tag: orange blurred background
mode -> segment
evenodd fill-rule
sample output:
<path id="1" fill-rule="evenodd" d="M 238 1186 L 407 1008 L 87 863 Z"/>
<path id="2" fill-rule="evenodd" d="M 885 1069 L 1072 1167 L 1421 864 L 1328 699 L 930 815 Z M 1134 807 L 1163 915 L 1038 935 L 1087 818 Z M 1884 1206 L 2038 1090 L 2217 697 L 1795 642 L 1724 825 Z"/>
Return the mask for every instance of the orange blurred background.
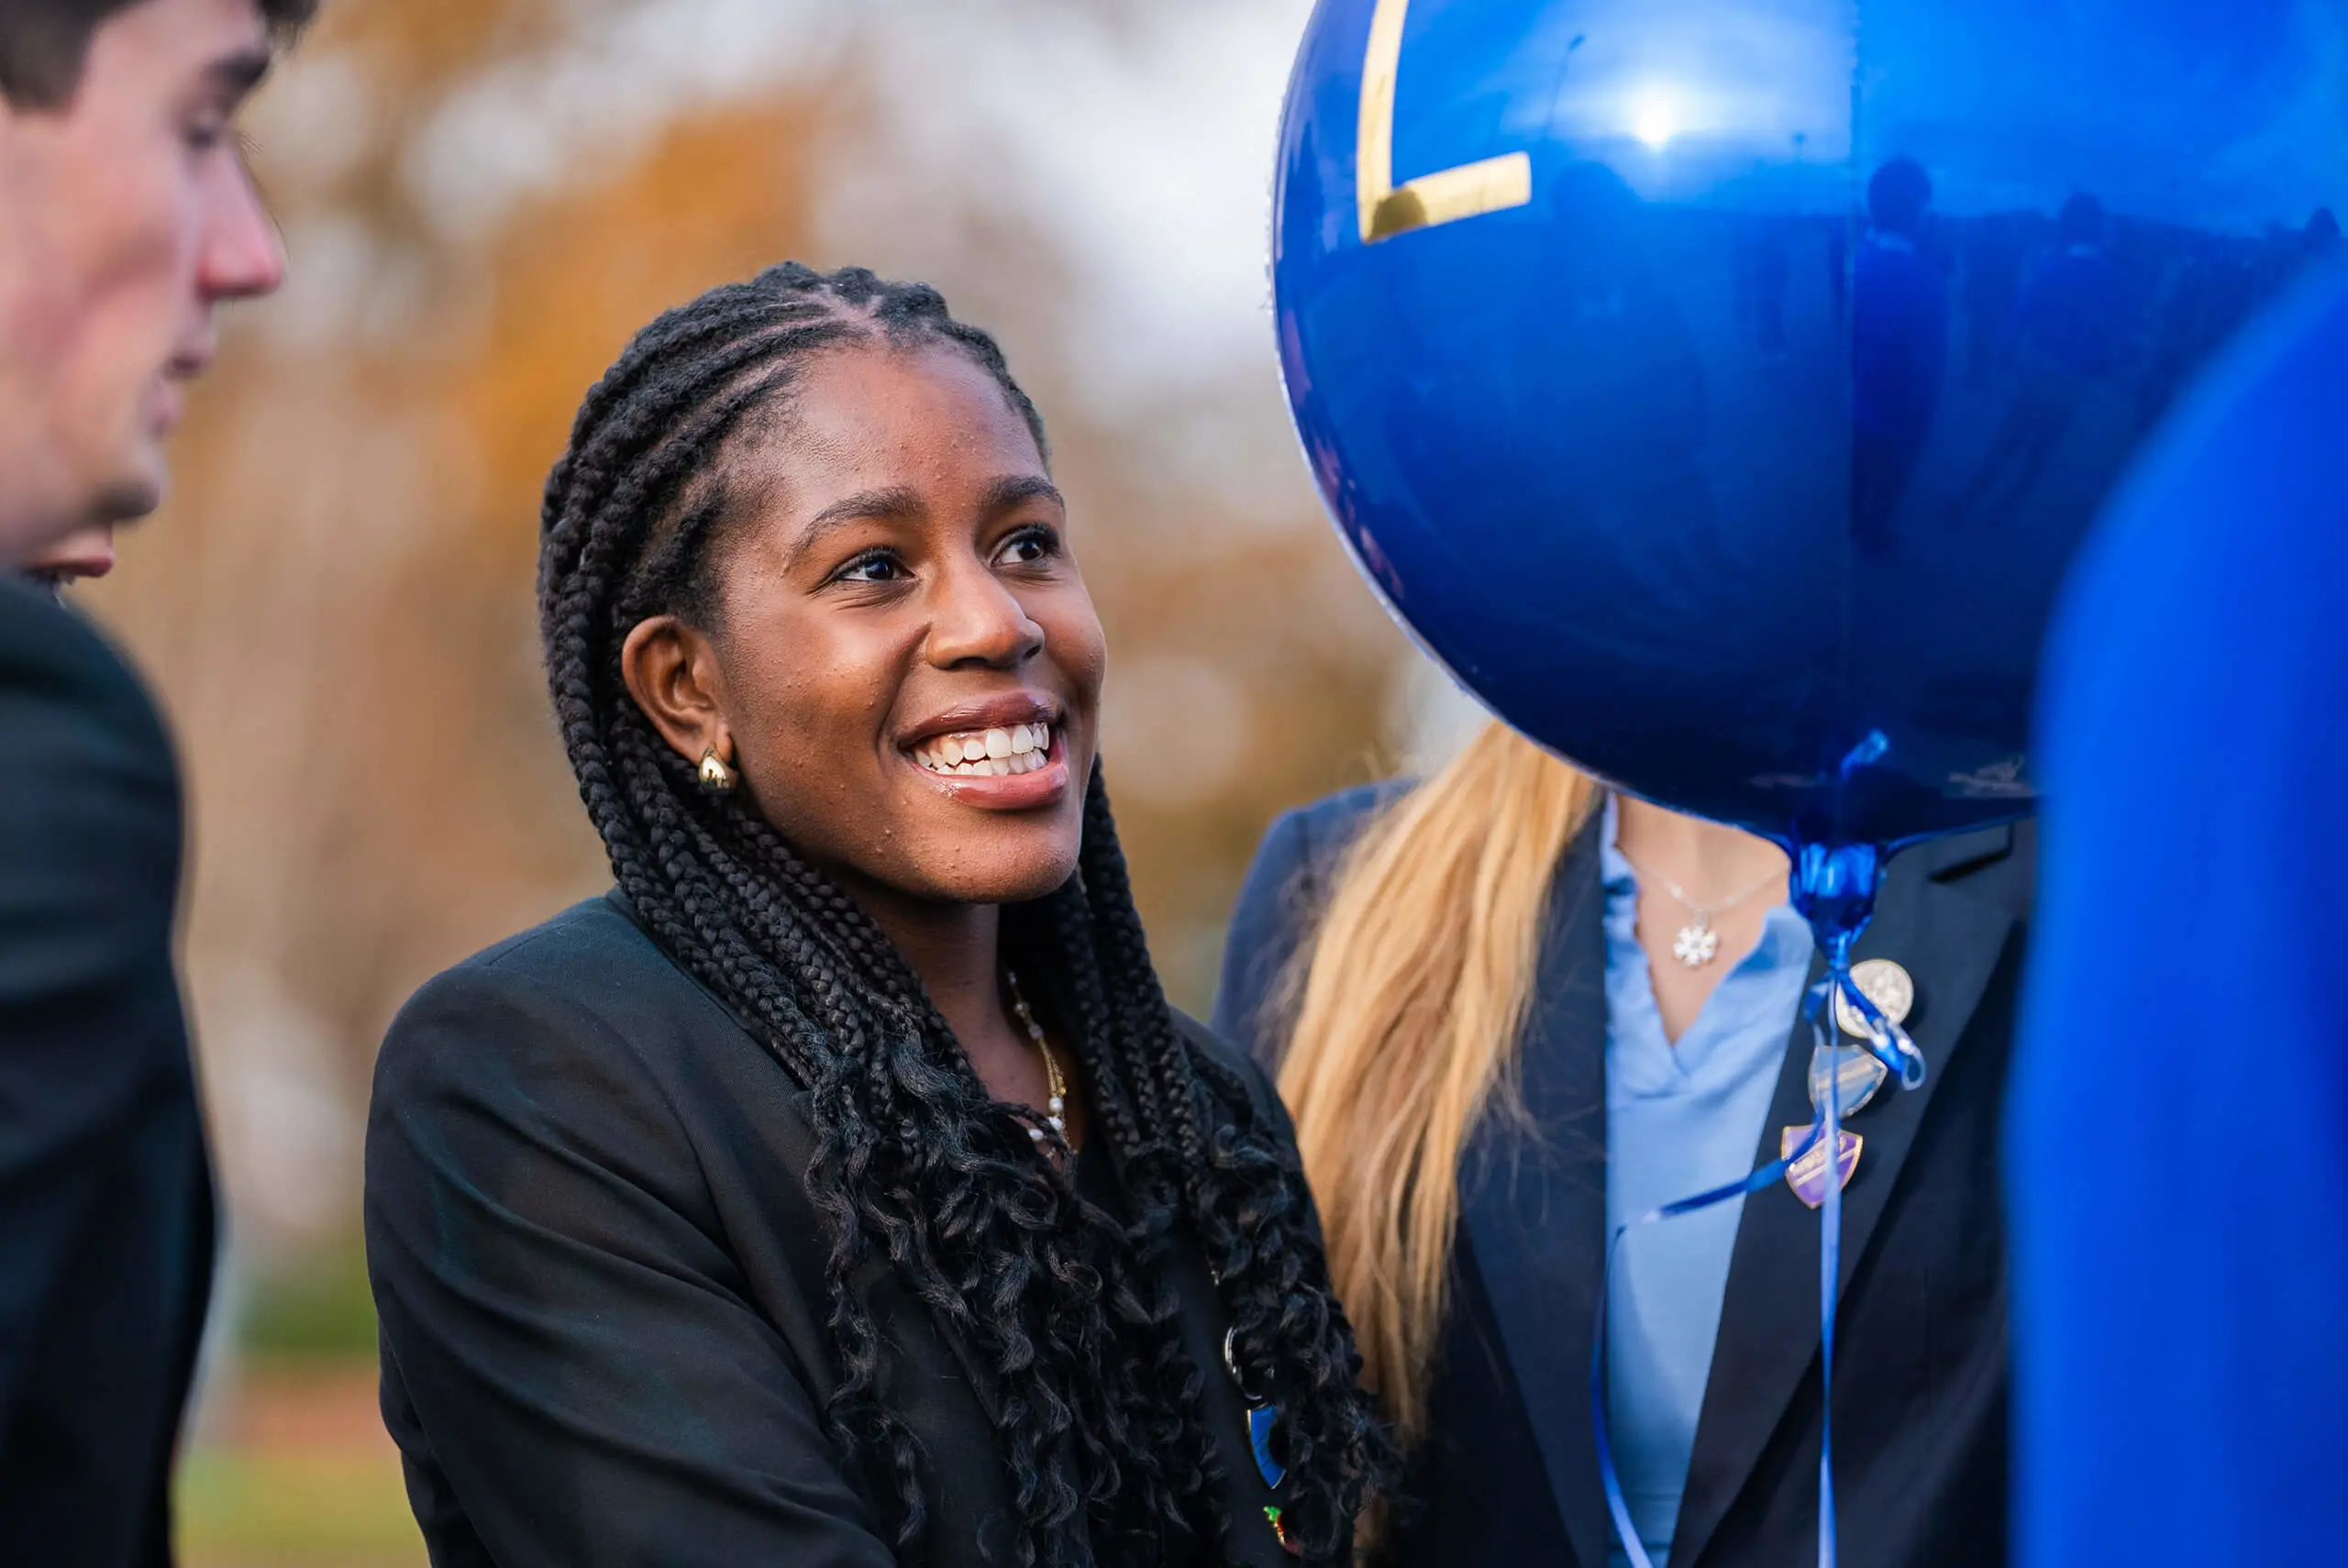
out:
<path id="1" fill-rule="evenodd" d="M 1178 1003 L 1209 1005 L 1224 915 L 1256 838 L 1275 810 L 1377 772 L 1433 689 L 1325 528 L 1288 425 L 1272 353 L 1265 255 L 1273 123 L 1305 0 L 327 0 L 325 19 L 266 88 L 249 122 L 256 166 L 284 226 L 293 279 L 280 298 L 233 313 L 228 352 L 196 400 L 166 512 L 126 536 L 116 574 L 83 596 L 135 649 L 177 724 L 193 800 L 185 963 L 232 1241 L 205 1387 L 182 1485 L 182 1538 L 194 1568 L 372 1568 L 423 1561 L 373 1408 L 372 1325 L 356 1235 L 360 1132 L 373 1048 L 394 1009 L 432 972 L 606 882 L 546 710 L 531 602 L 538 490 L 581 395 L 634 330 L 664 307 L 784 257 L 933 281 L 963 315 L 994 330 L 1050 422 L 1079 549 L 1112 637 L 1104 752 L 1155 951 Z"/>

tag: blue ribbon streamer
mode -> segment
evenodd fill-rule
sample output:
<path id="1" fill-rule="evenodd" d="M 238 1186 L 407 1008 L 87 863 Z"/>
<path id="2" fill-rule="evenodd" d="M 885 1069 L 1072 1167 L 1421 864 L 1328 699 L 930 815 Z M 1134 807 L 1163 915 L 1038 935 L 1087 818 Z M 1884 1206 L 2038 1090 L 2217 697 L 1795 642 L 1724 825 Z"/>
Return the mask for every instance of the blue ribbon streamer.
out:
<path id="1" fill-rule="evenodd" d="M 1822 1448 L 1819 1476 L 1819 1568 L 1836 1568 L 1837 1550 L 1832 1458 L 1833 1358 L 1839 1276 L 1842 1201 L 1840 1072 L 1829 1071 L 1825 1099 L 1804 1139 L 1791 1151 L 1738 1180 L 1664 1205 L 1616 1228 L 1609 1241 L 1592 1345 L 1589 1384 L 1591 1417 L 1601 1481 L 1616 1532 L 1634 1568 L 1654 1568 L 1631 1517 L 1611 1447 L 1604 1384 L 1611 1284 L 1617 1251 L 1630 1229 L 1702 1210 L 1762 1190 L 1785 1178 L 1788 1170 L 1822 1142 L 1830 1152 L 1821 1209 Z M 1838 993 L 1851 1004 L 1870 1032 L 1862 1045 L 1897 1077 L 1904 1091 L 1919 1088 L 1925 1079 L 1925 1062 L 1909 1035 L 1862 992 L 1851 977 L 1846 941 L 1832 944 L 1828 974 L 1808 991 L 1804 1010 L 1818 1046 L 1832 1046 L 1830 999 Z"/>

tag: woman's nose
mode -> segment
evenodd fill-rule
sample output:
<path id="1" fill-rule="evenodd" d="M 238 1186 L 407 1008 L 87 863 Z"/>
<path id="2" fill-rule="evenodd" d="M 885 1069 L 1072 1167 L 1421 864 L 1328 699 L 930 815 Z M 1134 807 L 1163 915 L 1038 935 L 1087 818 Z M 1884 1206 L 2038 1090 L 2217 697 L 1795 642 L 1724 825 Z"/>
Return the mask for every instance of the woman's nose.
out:
<path id="1" fill-rule="evenodd" d="M 1008 586 L 980 564 L 946 573 L 935 587 L 929 646 L 931 661 L 941 667 L 975 662 L 997 668 L 1011 668 L 1031 657 L 1044 646 L 1045 633 Z"/>

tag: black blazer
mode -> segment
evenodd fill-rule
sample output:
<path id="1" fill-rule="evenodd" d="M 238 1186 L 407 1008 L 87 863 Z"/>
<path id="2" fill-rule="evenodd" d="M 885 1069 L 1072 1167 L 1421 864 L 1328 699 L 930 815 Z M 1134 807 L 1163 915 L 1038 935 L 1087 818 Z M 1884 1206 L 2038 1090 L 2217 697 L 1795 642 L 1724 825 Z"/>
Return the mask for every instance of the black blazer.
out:
<path id="1" fill-rule="evenodd" d="M 877 1258 L 870 1301 L 894 1357 L 889 1398 L 926 1448 L 930 1527 L 902 1558 L 877 1532 L 874 1511 L 830 1446 L 819 1413 L 837 1377 L 827 1337 L 826 1233 L 803 1183 L 814 1150 L 803 1091 L 730 1010 L 670 960 L 612 893 L 479 955 L 426 985 L 394 1021 L 379 1059 L 367 1143 L 364 1231 L 381 1324 L 383 1409 L 436 1568 L 851 1568 L 913 1562 L 954 1568 L 1011 1562 L 1009 1478 L 989 1416 L 992 1377 Z M 1171 1266 L 1207 1430 L 1221 1435 L 1231 1555 L 1199 1545 L 1194 1560 L 1268 1567 L 1288 1562 L 1262 1513 L 1271 1500 L 1246 1448 L 1245 1410 L 1220 1359 L 1226 1321 L 1201 1253 L 1178 1248 Z M 1287 1122 L 1253 1064 L 1184 1020 L 1197 1043 L 1248 1074 L 1263 1113 Z M 1089 1150 L 1080 1183 L 1113 1177 Z"/>
<path id="2" fill-rule="evenodd" d="M 171 748 L 154 708 L 127 667 L 83 620 L 27 584 L 0 580 L 0 1562 L 101 1567 L 169 1563 L 169 1466 L 198 1343 L 214 1261 L 213 1210 L 199 1108 L 173 965 L 172 933 L 182 854 L 181 793 Z"/>
<path id="3" fill-rule="evenodd" d="M 2034 861 L 2026 823 L 1932 843 L 1897 857 L 1856 955 L 1895 957 L 1913 975 L 1919 999 L 1906 1022 L 1930 1066 L 1925 1087 L 1905 1094 L 1888 1085 L 1851 1122 L 1866 1145 L 1845 1197 L 1835 1388 L 1836 1478 L 1841 1560 L 1849 1568 L 1970 1568 L 2004 1562 L 2007 1517 L 2007 1283 L 1996 1148 Z M 1589 1430 L 1587 1380 L 1604 1250 L 1604 903 L 1594 823 L 1559 866 L 1522 1060 L 1523 1095 L 1541 1137 L 1528 1141 L 1490 1127 L 1475 1140 L 1467 1166 L 1451 1314 L 1431 1393 L 1434 1430 L 1403 1490 L 1423 1507 L 1399 1535 L 1395 1560 L 1412 1568 L 1605 1567 L 1612 1540 Z M 1733 1568 L 1814 1561 L 1819 1419 L 1818 1217 L 1780 1183 L 1746 1199 L 1672 1551 L 1671 1568 Z M 1282 817 L 1261 847 L 1232 926 L 1217 1021 L 1227 1036 L 1278 1050 L 1274 983 L 1324 898 L 1335 861 L 1380 793 L 1361 789 Z M 1806 1085 L 1810 1027 L 1797 1017 L 1754 1165 L 1776 1158 L 1780 1128 L 1812 1120 Z"/>

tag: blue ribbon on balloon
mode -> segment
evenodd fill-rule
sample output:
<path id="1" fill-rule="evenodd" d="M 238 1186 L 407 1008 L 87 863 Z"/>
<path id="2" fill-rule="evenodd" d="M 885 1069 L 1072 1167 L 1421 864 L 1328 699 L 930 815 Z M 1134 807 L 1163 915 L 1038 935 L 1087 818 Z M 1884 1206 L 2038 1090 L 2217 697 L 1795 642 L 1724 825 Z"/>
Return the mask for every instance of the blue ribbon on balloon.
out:
<path id="1" fill-rule="evenodd" d="M 1807 1134 L 1795 1148 L 1738 1180 L 1671 1202 L 1617 1227 L 1609 1241 L 1593 1337 L 1589 1382 L 1591 1419 L 1602 1485 L 1619 1539 L 1634 1568 L 1653 1568 L 1632 1518 L 1611 1447 L 1604 1386 L 1608 1310 L 1616 1253 L 1631 1229 L 1699 1211 L 1770 1187 L 1821 1143 L 1830 1152 L 1822 1190 L 1821 1275 L 1822 1445 L 1819 1477 L 1819 1568 L 1835 1568 L 1837 1554 L 1832 1456 L 1832 1375 L 1840 1254 L 1842 1175 L 1840 1165 L 1840 1071 L 1825 1073 L 1826 1093 Z M 1833 1045 L 1830 999 L 1839 992 L 1866 1025 L 1866 1048 L 1910 1091 L 1923 1084 L 1926 1064 L 1911 1039 L 1851 978 L 1848 935 L 1829 943 L 1829 973 L 1808 990 L 1804 1010 L 1818 1046 Z"/>

